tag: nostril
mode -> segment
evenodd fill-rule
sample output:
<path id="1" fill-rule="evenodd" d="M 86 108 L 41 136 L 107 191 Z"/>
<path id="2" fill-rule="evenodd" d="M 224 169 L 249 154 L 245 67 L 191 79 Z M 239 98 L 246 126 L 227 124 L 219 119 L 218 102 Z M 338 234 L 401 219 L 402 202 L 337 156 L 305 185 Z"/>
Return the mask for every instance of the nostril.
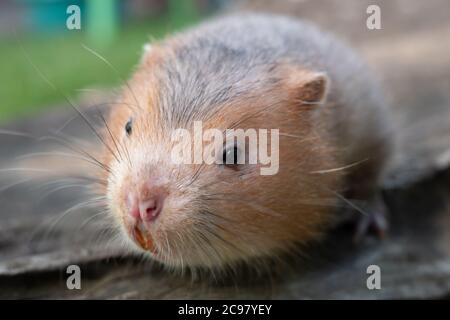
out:
<path id="1" fill-rule="evenodd" d="M 146 210 L 146 213 L 150 215 L 151 214 L 158 208 L 154 205 L 150 207 L 149 206 Z"/>
<path id="2" fill-rule="evenodd" d="M 152 221 L 157 218 L 161 211 L 161 200 L 157 198 L 152 198 L 154 199 L 148 199 L 144 201 L 140 201 L 139 207 L 140 215 L 141 219 L 147 221 Z"/>

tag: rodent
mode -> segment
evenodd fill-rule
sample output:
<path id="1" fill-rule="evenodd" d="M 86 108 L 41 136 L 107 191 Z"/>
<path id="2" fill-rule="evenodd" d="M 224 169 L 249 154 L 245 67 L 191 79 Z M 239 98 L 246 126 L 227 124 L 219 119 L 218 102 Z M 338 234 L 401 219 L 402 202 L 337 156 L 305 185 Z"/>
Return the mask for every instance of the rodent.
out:
<path id="1" fill-rule="evenodd" d="M 288 17 L 259 14 L 243 14 L 216 18 L 152 44 L 144 54 L 136 70 L 124 88 L 119 101 L 111 107 L 104 138 L 111 148 L 104 148 L 103 159 L 109 170 L 100 174 L 107 184 L 101 191 L 107 198 L 110 211 L 126 242 L 134 249 L 173 268 L 224 268 L 242 262 L 279 256 L 298 247 L 321 239 L 328 229 L 343 219 L 344 214 L 336 208 L 357 198 L 358 208 L 368 214 L 363 229 L 380 220 L 371 218 L 384 211 L 379 195 L 380 182 L 392 149 L 392 126 L 383 94 L 364 62 L 344 44 L 310 24 Z M 205 127 L 224 130 L 236 125 L 240 128 L 279 128 L 279 170 L 276 175 L 259 175 L 258 165 L 176 165 L 171 162 L 171 132 L 178 128 L 192 129 L 193 121 L 202 121 Z"/>

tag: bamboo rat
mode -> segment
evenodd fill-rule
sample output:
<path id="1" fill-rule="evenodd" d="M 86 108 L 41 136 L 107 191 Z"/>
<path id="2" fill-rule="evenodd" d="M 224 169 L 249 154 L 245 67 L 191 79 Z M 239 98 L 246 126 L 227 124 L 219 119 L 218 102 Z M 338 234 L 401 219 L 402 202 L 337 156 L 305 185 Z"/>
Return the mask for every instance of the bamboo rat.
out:
<path id="1" fill-rule="evenodd" d="M 363 234 L 370 226 L 381 232 L 386 228 L 385 209 L 379 193 L 386 163 L 392 150 L 392 132 L 388 110 L 381 91 L 362 60 L 350 49 L 333 37 L 304 22 L 285 17 L 255 14 L 243 14 L 215 18 L 189 30 L 148 45 L 136 70 L 124 88 L 119 101 L 111 109 L 104 135 L 108 148 L 104 148 L 103 159 L 110 171 L 100 174 L 107 183 L 101 191 L 106 197 L 110 211 L 125 240 L 131 247 L 172 268 L 222 268 L 242 262 L 277 256 L 322 238 L 326 231 L 347 216 L 340 207 L 351 207 L 359 218 L 357 233 Z M 277 174 L 261 175 L 262 164 L 237 161 L 249 155 L 245 148 L 249 140 L 220 145 L 222 149 L 211 153 L 223 163 L 174 163 L 172 157 L 174 145 L 173 131 L 182 128 L 192 133 L 195 122 L 201 122 L 204 129 L 215 128 L 224 132 L 228 129 L 277 129 L 279 133 L 277 167 Z"/>

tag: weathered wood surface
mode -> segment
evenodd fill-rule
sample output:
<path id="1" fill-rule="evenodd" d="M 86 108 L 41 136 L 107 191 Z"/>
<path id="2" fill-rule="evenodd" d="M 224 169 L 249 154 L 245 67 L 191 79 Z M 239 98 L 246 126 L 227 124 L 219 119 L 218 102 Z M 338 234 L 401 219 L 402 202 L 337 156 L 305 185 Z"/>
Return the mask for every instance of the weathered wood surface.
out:
<path id="1" fill-rule="evenodd" d="M 398 152 L 391 166 L 389 178 L 386 182 L 385 196 L 391 212 L 391 229 L 388 237 L 383 242 L 368 238 L 359 247 L 352 244 L 350 230 L 344 226 L 334 231 L 323 244 L 308 249 L 308 256 L 292 265 L 292 271 L 271 277 L 267 276 L 216 284 L 211 280 L 192 281 L 189 277 L 175 276 L 127 254 L 101 233 L 102 226 L 94 220 L 88 220 L 96 211 L 86 209 L 68 213 L 64 218 L 57 218 L 69 207 L 84 198 L 79 189 L 74 188 L 42 198 L 51 187 L 42 182 L 19 185 L 5 189 L 11 183 L 18 182 L 26 176 L 17 172 L 2 172 L 0 191 L 0 298 L 308 298 L 449 298 L 450 292 L 450 151 L 450 25 L 444 14 L 450 7 L 447 1 L 382 1 L 383 30 L 369 31 L 365 29 L 365 1 L 358 1 L 359 5 L 324 9 L 324 2 L 290 2 L 272 9 L 281 12 L 297 12 L 338 33 L 362 51 L 383 81 L 392 99 L 392 115 L 399 125 Z M 19 167 L 29 163 L 27 159 L 16 159 L 17 156 L 54 148 L 49 143 L 18 136 L 0 135 L 0 168 Z M 29 132 L 36 137 L 46 135 L 50 129 L 56 129 L 72 116 L 67 110 L 52 110 L 46 115 L 12 124 L 2 128 Z M 82 290 L 68 291 L 65 284 L 65 268 L 72 263 L 80 265 L 83 273 Z M 378 264 L 382 271 L 382 289 L 373 291 L 366 289 L 366 267 L 372 264 Z M 89 138 L 89 132 L 79 119 L 72 122 L 67 129 L 67 133 Z M 48 163 L 48 167 L 57 171 L 58 163 Z M 298 7 L 297 11 L 290 9 L 288 5 Z"/>

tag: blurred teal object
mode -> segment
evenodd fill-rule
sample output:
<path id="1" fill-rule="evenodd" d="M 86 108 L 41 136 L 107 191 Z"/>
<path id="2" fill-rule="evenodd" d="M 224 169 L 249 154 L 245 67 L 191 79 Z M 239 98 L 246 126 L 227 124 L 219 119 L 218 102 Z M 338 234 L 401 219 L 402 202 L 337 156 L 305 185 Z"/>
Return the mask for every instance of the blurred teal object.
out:
<path id="1" fill-rule="evenodd" d="M 119 20 L 119 2 L 115 0 L 91 0 L 87 2 L 87 28 L 89 40 L 96 45 L 103 46 L 109 45 L 114 39 L 117 32 Z"/>
<path id="2" fill-rule="evenodd" d="M 63 32 L 67 31 L 66 24 L 66 20 L 68 16 L 66 12 L 68 6 L 73 5 L 77 5 L 80 7 L 82 15 L 81 19 L 83 25 L 83 11 L 85 1 L 81 0 L 18 0 L 18 2 L 24 5 L 26 9 L 26 18 L 25 20 L 28 28 L 32 31 L 48 33 Z"/>

